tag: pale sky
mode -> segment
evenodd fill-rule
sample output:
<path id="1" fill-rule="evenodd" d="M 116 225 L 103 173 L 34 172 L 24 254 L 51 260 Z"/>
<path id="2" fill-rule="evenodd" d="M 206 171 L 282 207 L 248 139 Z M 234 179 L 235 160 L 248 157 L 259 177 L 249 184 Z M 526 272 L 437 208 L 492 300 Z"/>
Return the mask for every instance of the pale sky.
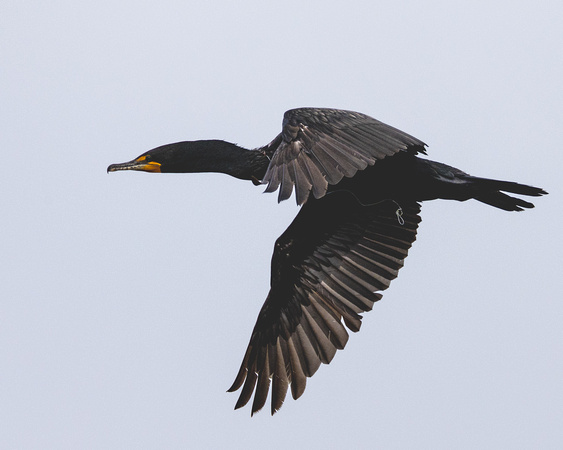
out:
<path id="1" fill-rule="evenodd" d="M 429 449 L 563 448 L 563 312 L 561 264 L 563 101 L 562 14 L 561 2 L 503 1 L 442 2 L 370 1 L 115 2 L 4 1 L 0 6 L 0 143 L 2 149 L 0 263 L 2 293 L 0 303 L 0 448 L 34 449 L 333 448 Z M 105 173 L 107 164 L 129 160 L 151 148 L 178 140 L 223 139 L 251 148 L 266 144 L 280 131 L 284 110 L 304 105 L 359 110 L 427 142 L 429 157 L 477 175 L 541 186 L 551 194 L 535 200 L 536 209 L 510 214 L 476 202 L 434 201 L 423 205 L 420 232 L 402 271 L 332 363 L 319 369 L 298 402 L 289 398 L 273 418 L 266 409 L 250 419 L 250 408 L 232 411 L 238 395 L 226 393 L 237 372 L 257 316 L 268 290 L 270 260 L 274 243 L 298 211 L 293 200 L 277 205 L 276 195 L 262 194 L 263 188 L 220 174 L 187 174 Z"/>

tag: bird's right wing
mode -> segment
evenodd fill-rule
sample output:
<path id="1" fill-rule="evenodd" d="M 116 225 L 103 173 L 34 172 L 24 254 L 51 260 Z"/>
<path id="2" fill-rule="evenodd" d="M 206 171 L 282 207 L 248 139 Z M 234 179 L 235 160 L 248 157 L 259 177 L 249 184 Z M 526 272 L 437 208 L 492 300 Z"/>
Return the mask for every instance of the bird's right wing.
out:
<path id="1" fill-rule="evenodd" d="M 307 377 L 311 377 L 322 363 L 329 364 L 337 349 L 343 349 L 349 337 L 344 325 L 354 332 L 359 330 L 361 323 L 361 312 L 369 311 L 382 294 L 375 292 L 384 290 L 397 275 L 415 238 L 418 225 L 420 207 L 414 200 L 399 204 L 402 215 L 398 215 L 399 207 L 394 201 L 384 201 L 376 205 L 363 206 L 347 192 L 333 192 L 319 200 L 307 202 L 290 226 L 276 242 L 272 263 L 271 290 L 260 312 L 238 375 L 229 391 L 234 391 L 243 386 L 236 408 L 244 406 L 255 393 L 252 409 L 253 413 L 261 409 L 265 403 L 272 383 L 271 414 L 280 409 L 290 384 L 293 398 L 297 399 L 304 391 Z"/>
<path id="2" fill-rule="evenodd" d="M 281 134 L 264 149 L 272 158 L 262 182 L 268 184 L 265 192 L 273 192 L 279 187 L 279 202 L 291 196 L 294 186 L 296 191 L 296 201 L 300 205 L 306 201 L 311 192 L 318 199 L 326 194 L 328 186 L 336 184 L 344 177 L 351 177 L 361 170 L 388 156 L 401 152 L 425 153 L 423 142 L 399 130 L 361 113 L 342 110 L 315 108 L 301 108 L 287 111 L 284 116 Z"/>

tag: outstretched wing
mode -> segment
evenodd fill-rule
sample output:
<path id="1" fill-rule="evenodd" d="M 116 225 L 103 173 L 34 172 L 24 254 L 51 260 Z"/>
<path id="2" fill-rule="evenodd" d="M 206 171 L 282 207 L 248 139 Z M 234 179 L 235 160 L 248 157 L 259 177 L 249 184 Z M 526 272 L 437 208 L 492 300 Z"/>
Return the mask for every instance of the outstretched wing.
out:
<path id="1" fill-rule="evenodd" d="M 306 201 L 311 191 L 316 199 L 325 195 L 329 184 L 335 185 L 344 177 L 352 177 L 358 170 L 362 170 L 379 160 L 402 151 L 409 151 L 413 153 L 425 153 L 423 142 L 399 130 L 361 113 L 341 110 L 314 108 L 301 108 L 287 111 L 284 116 L 281 134 L 265 148 L 271 155 L 271 161 L 262 182 L 268 184 L 265 192 L 273 192 L 280 186 L 278 202 L 290 197 L 295 186 L 297 204 L 302 204 Z"/>
<path id="2" fill-rule="evenodd" d="M 238 375 L 229 391 L 234 391 L 244 386 L 235 408 L 245 406 L 255 390 L 252 413 L 259 411 L 264 406 L 272 381 L 271 414 L 280 409 L 290 384 L 293 398 L 297 399 L 304 391 L 307 377 L 311 377 L 322 363 L 329 364 L 337 349 L 343 349 L 349 337 L 344 325 L 355 333 L 360 329 L 362 312 L 371 310 L 374 302 L 382 297 L 377 291 L 385 290 L 398 273 L 416 236 L 420 207 L 415 201 L 398 204 L 392 201 L 384 201 L 376 205 L 363 206 L 348 192 L 334 192 L 319 200 L 306 203 L 290 226 L 276 242 L 272 261 L 271 290 L 260 312 Z"/>

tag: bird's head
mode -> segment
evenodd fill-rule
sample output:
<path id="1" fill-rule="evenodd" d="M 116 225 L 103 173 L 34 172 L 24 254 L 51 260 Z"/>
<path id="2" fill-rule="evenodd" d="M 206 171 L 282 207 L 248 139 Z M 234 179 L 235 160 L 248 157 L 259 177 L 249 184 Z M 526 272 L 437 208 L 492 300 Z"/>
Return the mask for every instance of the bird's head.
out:
<path id="1" fill-rule="evenodd" d="M 144 153 L 132 160 L 124 163 L 112 164 L 107 168 L 107 172 L 111 172 L 123 170 L 131 170 L 160 173 L 168 172 L 189 171 L 184 168 L 189 151 L 190 143 L 186 142 L 168 144 L 155 148 Z"/>

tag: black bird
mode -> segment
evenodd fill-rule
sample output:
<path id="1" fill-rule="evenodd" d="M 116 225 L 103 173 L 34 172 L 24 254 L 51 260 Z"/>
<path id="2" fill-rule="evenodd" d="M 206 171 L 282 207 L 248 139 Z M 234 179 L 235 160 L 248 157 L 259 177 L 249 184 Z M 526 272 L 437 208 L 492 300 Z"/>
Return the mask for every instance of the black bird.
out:
<path id="1" fill-rule="evenodd" d="M 257 184 L 267 184 L 266 193 L 279 189 L 278 201 L 289 199 L 294 189 L 297 203 L 303 206 L 287 230 L 276 241 L 271 264 L 271 289 L 260 312 L 238 375 L 229 391 L 242 390 L 235 408 L 245 406 L 253 395 L 252 413 L 259 411 L 265 404 L 271 384 L 271 414 L 275 413 L 282 405 L 289 386 L 294 400 L 304 393 L 307 377 L 311 377 L 322 363 L 329 364 L 337 349 L 343 349 L 349 337 L 345 327 L 356 333 L 360 329 L 362 312 L 369 311 L 398 273 L 415 238 L 420 218 L 420 201 L 436 199 L 476 200 L 507 211 L 520 211 L 534 205 L 505 192 L 536 197 L 547 193 L 543 189 L 515 183 L 475 177 L 449 166 L 417 157 L 425 152 L 426 143 L 361 113 L 332 109 L 300 108 L 285 112 L 281 133 L 268 145 L 251 151 L 221 140 L 179 142 L 155 148 L 126 163 L 109 165 L 107 171 L 132 170 L 152 172 L 221 172 Z"/>

